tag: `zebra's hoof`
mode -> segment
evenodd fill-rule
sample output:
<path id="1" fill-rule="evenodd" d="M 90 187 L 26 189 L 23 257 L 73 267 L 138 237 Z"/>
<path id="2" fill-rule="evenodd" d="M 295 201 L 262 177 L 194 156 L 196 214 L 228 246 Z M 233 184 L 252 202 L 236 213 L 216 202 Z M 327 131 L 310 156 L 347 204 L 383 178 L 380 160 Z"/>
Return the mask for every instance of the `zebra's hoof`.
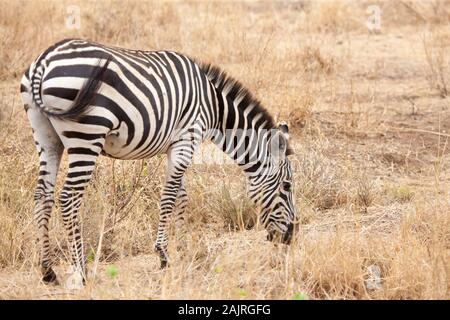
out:
<path id="1" fill-rule="evenodd" d="M 43 274 L 42 281 L 46 284 L 52 284 L 59 285 L 56 274 L 55 273 L 52 269 L 53 268 L 49 268 L 45 270 L 44 269 Z"/>
<path id="2" fill-rule="evenodd" d="M 161 248 L 157 243 L 154 248 L 155 248 L 155 250 L 159 255 L 160 260 L 161 264 L 160 265 L 160 269 L 165 269 L 168 265 L 168 258 L 167 256 L 166 249 Z"/>
<path id="3" fill-rule="evenodd" d="M 164 269 L 168 267 L 168 261 L 166 260 L 161 260 L 161 262 L 160 269 Z"/>

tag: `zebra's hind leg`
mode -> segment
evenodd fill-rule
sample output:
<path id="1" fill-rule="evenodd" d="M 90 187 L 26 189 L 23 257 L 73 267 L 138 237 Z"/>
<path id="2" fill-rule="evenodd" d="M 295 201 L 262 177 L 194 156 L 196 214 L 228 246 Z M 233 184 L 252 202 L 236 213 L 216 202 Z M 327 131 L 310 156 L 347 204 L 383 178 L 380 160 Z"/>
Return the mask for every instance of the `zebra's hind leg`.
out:
<path id="1" fill-rule="evenodd" d="M 98 132 L 91 127 L 83 128 L 83 124 L 77 124 L 51 119 L 56 129 L 59 134 L 68 154 L 68 169 L 61 193 L 59 198 L 63 223 L 66 230 L 69 250 L 72 265 L 71 276 L 67 279 L 66 284 L 67 288 L 75 289 L 80 287 L 85 283 L 86 277 L 86 268 L 81 226 L 79 212 L 85 190 L 91 180 L 98 156 L 103 148 L 105 141 L 105 134 L 108 129 L 98 126 Z M 85 133 L 89 128 L 91 133 Z"/>
<path id="2" fill-rule="evenodd" d="M 49 240 L 48 225 L 54 203 L 54 188 L 57 174 L 64 147 L 48 118 L 36 109 L 31 107 L 27 109 L 27 115 L 33 131 L 33 136 L 39 156 L 39 176 L 34 196 L 35 202 L 35 217 L 38 227 L 40 251 L 40 265 L 43 278 L 41 279 L 46 283 L 57 283 L 57 278 L 51 266 L 50 255 L 50 245 Z"/>
<path id="3" fill-rule="evenodd" d="M 76 147 L 68 148 L 68 157 L 69 167 L 65 181 L 59 198 L 60 202 L 62 218 L 67 234 L 72 266 L 72 274 L 66 283 L 67 287 L 74 288 L 81 286 L 81 280 L 84 284 L 86 277 L 86 270 L 83 241 L 82 237 L 79 210 L 85 190 L 91 179 L 97 157 L 101 150 L 95 146 L 91 148 L 85 147 Z"/>
<path id="4" fill-rule="evenodd" d="M 156 240 L 155 249 L 159 254 L 161 263 L 161 268 L 165 268 L 168 263 L 168 256 L 167 252 L 168 242 L 168 224 L 171 219 L 172 214 L 175 210 L 175 205 L 180 189 L 184 189 L 183 179 L 184 173 L 191 163 L 195 144 L 191 141 L 181 140 L 172 144 L 172 145 L 168 151 L 168 159 L 166 177 L 166 181 L 162 192 L 161 201 L 161 208 Z M 185 196 L 181 195 L 182 206 L 181 215 L 183 214 L 186 206 L 187 195 L 185 189 L 184 192 Z"/>
<path id="5" fill-rule="evenodd" d="M 74 288 L 79 286 L 80 276 L 84 284 L 86 277 L 86 270 L 83 241 L 82 237 L 79 210 L 85 190 L 91 180 L 93 171 L 95 167 L 97 157 L 101 151 L 101 147 L 93 145 L 89 147 L 76 147 L 68 148 L 68 153 L 69 167 L 62 191 L 60 195 L 61 212 L 68 238 L 73 270 L 72 277 L 68 279 L 66 285 Z"/>

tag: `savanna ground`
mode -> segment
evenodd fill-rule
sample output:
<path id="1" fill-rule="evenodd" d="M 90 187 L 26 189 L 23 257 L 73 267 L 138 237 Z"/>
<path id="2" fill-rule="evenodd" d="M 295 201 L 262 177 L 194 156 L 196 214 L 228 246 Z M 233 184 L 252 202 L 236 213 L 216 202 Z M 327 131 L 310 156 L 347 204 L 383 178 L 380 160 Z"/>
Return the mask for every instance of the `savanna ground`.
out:
<path id="1" fill-rule="evenodd" d="M 450 299 L 450 176 L 448 140 L 450 136 L 450 1 L 344 1 L 214 2 L 14 1 L 0 2 L 0 299 L 114 298 L 165 299 L 206 298 L 247 299 Z M 36 234 L 33 216 L 33 194 L 38 168 L 38 160 L 27 119 L 19 95 L 19 80 L 23 71 L 37 55 L 51 44 L 65 37 L 80 37 L 118 46 L 150 50 L 171 49 L 217 64 L 242 81 L 278 119 L 289 122 L 295 154 L 292 159 L 295 170 L 295 200 L 301 213 L 299 231 L 293 245 L 286 247 L 267 242 L 264 230 L 254 222 L 256 210 L 245 197 L 245 179 L 235 165 L 195 165 L 188 171 L 187 188 L 190 199 L 188 210 L 188 236 L 181 251 L 175 238 L 170 244 L 171 267 L 161 272 L 153 246 L 158 217 L 158 204 L 165 162 L 164 156 L 144 161 L 126 162 L 102 158 L 84 201 L 82 212 L 90 276 L 85 289 L 71 290 L 61 286 L 46 286 L 40 280 Z M 67 276 L 68 261 L 65 236 L 60 216 L 55 209 L 50 229 L 57 274 L 62 282 Z M 381 19 L 377 25 L 378 7 Z M 79 8 L 80 20 L 75 17 Z"/>

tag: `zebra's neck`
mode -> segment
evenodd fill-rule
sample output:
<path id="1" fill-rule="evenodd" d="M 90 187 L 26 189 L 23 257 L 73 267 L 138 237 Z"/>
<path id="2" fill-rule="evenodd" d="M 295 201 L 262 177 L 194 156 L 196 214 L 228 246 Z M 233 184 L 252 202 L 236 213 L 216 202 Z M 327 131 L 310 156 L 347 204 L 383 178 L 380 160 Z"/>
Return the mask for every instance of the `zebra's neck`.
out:
<path id="1" fill-rule="evenodd" d="M 240 167 L 250 179 L 259 175 L 261 171 L 269 168 L 269 141 L 274 129 L 272 119 L 259 105 L 257 101 L 239 95 L 235 96 L 219 91 L 217 93 L 219 117 L 211 140 Z"/>
<path id="2" fill-rule="evenodd" d="M 241 167 L 249 178 L 257 176 L 264 170 L 266 174 L 271 167 L 269 159 L 269 140 L 275 126 L 273 118 L 261 104 L 242 84 L 218 68 L 210 64 L 208 65 L 201 65 L 201 69 L 206 75 L 213 88 L 215 99 L 215 106 L 213 115 L 205 116 L 213 126 L 212 133 L 208 137 L 220 148 L 236 163 Z"/>

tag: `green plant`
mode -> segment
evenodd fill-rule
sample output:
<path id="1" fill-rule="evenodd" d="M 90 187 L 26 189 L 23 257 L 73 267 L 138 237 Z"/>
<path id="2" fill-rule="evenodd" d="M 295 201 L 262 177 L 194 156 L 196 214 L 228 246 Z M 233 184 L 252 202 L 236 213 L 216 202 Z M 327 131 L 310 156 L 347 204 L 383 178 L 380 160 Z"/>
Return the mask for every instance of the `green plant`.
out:
<path id="1" fill-rule="evenodd" d="M 292 300 L 307 300 L 309 299 L 307 295 L 305 293 L 301 292 L 295 292 L 292 297 Z"/>
<path id="2" fill-rule="evenodd" d="M 106 269 L 106 273 L 111 279 L 115 278 L 118 274 L 118 270 L 116 266 L 114 265 L 109 265 Z"/>

